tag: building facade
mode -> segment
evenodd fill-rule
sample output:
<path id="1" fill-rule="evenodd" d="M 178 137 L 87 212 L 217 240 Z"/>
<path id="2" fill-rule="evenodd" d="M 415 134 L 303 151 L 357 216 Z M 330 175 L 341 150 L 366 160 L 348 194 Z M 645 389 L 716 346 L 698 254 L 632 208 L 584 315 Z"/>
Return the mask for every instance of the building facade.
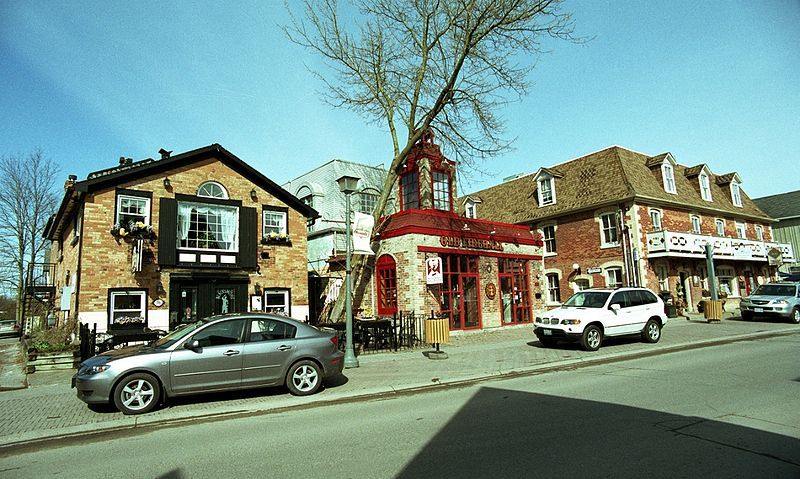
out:
<path id="1" fill-rule="evenodd" d="M 678 305 L 693 311 L 702 298 L 710 296 L 704 246 L 711 243 L 720 292 L 732 300 L 748 293 L 757 285 L 774 277 L 778 263 L 794 261 L 792 245 L 773 241 L 771 226 L 774 220 L 760 209 L 742 190 L 738 173 L 714 174 L 704 163 L 691 167 L 678 164 L 670 153 L 652 156 L 615 146 L 560 164 L 545 168 L 462 198 L 460 206 L 466 215 L 525 225 L 541 235 L 544 245 L 543 286 L 547 307 L 555 307 L 575 291 L 591 287 L 645 286 L 670 298 Z"/>
<path id="2" fill-rule="evenodd" d="M 762 210 L 778 221 L 771 226 L 775 241 L 790 244 L 795 254 L 794 262 L 784 263 L 780 268 L 781 272 L 795 275 L 800 274 L 800 262 L 797 255 L 800 250 L 800 190 L 791 192 L 759 198 L 753 200 Z"/>
<path id="3" fill-rule="evenodd" d="M 462 217 L 454 211 L 454 195 L 456 180 L 456 164 L 445 158 L 429 133 L 416 144 L 397 173 L 396 212 L 380 219 L 373 236 L 375 266 L 370 279 L 376 291 L 375 315 L 391 316 L 400 311 L 412 311 L 426 315 L 431 314 L 449 318 L 451 331 L 479 330 L 533 322 L 534 311 L 543 306 L 539 283 L 542 265 L 542 241 L 525 226 Z M 362 304 L 364 299 L 356 295 L 356 305 Z"/>
<path id="4" fill-rule="evenodd" d="M 129 328 L 173 329 L 183 323 L 214 314 L 254 310 L 280 311 L 301 319 L 308 315 L 306 223 L 318 216 L 317 212 L 218 144 L 174 156 L 162 149 L 160 159 L 135 161 L 122 157 L 119 166 L 92 173 L 82 182 L 70 176 L 61 205 L 44 233 L 51 242 L 52 281 L 60 321 L 76 316 L 81 323 L 96 324 L 99 331 Z"/>

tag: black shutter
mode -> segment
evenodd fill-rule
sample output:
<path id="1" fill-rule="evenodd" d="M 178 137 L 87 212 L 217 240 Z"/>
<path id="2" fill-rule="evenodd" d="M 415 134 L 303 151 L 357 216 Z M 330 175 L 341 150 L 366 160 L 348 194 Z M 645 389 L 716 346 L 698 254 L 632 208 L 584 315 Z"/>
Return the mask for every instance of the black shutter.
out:
<path id="1" fill-rule="evenodd" d="M 239 257 L 238 262 L 240 267 L 245 268 L 256 268 L 257 264 L 258 244 L 257 219 L 257 210 L 254 208 L 240 207 L 239 237 Z"/>
<path id="2" fill-rule="evenodd" d="M 170 198 L 160 198 L 159 215 L 158 246 L 158 263 L 162 266 L 173 266 L 176 264 L 177 244 L 177 200 Z"/>

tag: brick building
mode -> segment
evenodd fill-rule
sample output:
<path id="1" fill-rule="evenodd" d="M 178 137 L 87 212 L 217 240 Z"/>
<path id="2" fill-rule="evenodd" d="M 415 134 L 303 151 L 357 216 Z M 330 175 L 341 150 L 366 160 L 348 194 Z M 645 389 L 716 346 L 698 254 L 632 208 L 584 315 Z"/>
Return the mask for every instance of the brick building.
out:
<path id="1" fill-rule="evenodd" d="M 373 278 L 376 291 L 376 315 L 389 316 L 399 311 L 412 311 L 428 314 L 432 311 L 450 318 L 450 330 L 478 330 L 532 322 L 534 311 L 542 306 L 538 280 L 541 268 L 541 241 L 525 226 L 461 217 L 454 210 L 455 163 L 445 158 L 431 136 L 427 135 L 415 145 L 398 172 L 396 212 L 381 219 L 373 235 L 376 257 Z"/>
<path id="2" fill-rule="evenodd" d="M 748 293 L 758 284 L 774 277 L 777 263 L 793 261 L 792 245 L 774 242 L 770 225 L 775 221 L 760 209 L 742 190 L 738 173 L 713 174 L 705 163 L 690 167 L 678 164 L 670 153 L 652 156 L 615 146 L 519 177 L 488 189 L 465 196 L 460 203 L 465 215 L 524 225 L 541 234 L 544 244 L 544 268 L 542 280 L 548 306 L 556 306 L 574 291 L 591 287 L 614 287 L 624 285 L 643 285 L 657 292 L 668 293 L 691 310 L 709 293 L 704 251 L 705 243 L 713 243 L 715 267 L 722 292 L 734 299 Z"/>
<path id="3" fill-rule="evenodd" d="M 319 216 L 314 210 L 218 144 L 175 155 L 161 149 L 161 158 L 136 161 L 122 157 L 118 166 L 93 173 L 80 182 L 73 175 L 65 185 L 65 194 L 58 210 L 46 228 L 45 237 L 52 241 L 50 278 L 60 321 L 76 315 L 82 323 L 96 324 L 99 331 L 142 326 L 167 330 L 181 323 L 212 314 L 260 309 L 279 310 L 298 318 L 308 315 L 306 222 Z"/>

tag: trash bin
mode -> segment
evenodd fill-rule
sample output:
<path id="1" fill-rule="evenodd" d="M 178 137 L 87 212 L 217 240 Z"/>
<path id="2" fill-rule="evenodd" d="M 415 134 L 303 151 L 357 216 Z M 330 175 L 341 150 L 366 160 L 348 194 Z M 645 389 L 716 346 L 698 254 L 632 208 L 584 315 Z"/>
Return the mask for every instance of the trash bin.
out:
<path id="1" fill-rule="evenodd" d="M 441 318 L 440 319 L 430 318 L 425 320 L 425 327 L 424 331 L 425 335 L 425 341 L 429 344 L 436 344 L 438 349 L 438 344 L 445 344 L 449 343 L 449 317 Z"/>
<path id="2" fill-rule="evenodd" d="M 722 300 L 705 300 L 704 308 L 703 312 L 704 314 L 704 318 L 708 321 L 721 321 L 723 312 Z"/>

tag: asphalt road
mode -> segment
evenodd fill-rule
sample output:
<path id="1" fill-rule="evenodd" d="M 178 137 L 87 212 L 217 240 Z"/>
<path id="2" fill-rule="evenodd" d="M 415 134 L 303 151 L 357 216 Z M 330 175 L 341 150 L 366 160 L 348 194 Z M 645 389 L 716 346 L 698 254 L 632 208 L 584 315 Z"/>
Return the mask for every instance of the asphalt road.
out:
<path id="1" fill-rule="evenodd" d="M 206 478 L 229 477 L 350 477 L 354 478 L 481 477 L 505 478 L 516 477 L 800 477 L 800 334 L 778 338 L 749 341 L 579 369 L 506 380 L 496 380 L 469 387 L 214 422 L 207 422 L 140 433 L 119 433 L 95 440 L 0 458 L 0 476 L 7 478 L 55 477 Z"/>

